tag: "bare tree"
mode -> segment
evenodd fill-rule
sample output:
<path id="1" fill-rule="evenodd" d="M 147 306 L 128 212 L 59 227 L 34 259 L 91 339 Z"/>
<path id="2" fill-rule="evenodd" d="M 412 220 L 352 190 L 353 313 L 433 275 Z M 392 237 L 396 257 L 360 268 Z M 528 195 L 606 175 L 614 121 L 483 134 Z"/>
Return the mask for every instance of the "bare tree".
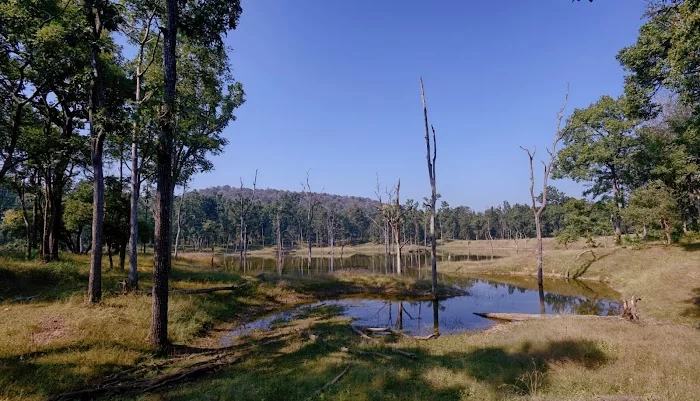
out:
<path id="1" fill-rule="evenodd" d="M 543 245 L 541 229 L 541 216 L 547 205 L 547 182 L 551 172 L 552 167 L 556 158 L 556 147 L 562 136 L 561 125 L 564 111 L 568 102 L 569 88 L 568 83 L 563 105 L 558 114 L 556 130 L 551 149 L 547 149 L 549 156 L 548 164 L 542 161 L 544 167 L 543 180 L 543 189 L 541 202 L 538 208 L 537 201 L 534 190 L 535 184 L 533 160 L 536 154 L 536 146 L 531 150 L 527 148 L 521 147 L 527 154 L 529 159 L 530 177 L 531 210 L 533 211 L 537 238 L 537 252 L 538 256 L 537 260 L 538 268 L 538 286 L 541 293 L 543 289 Z"/>
<path id="2" fill-rule="evenodd" d="M 433 126 L 429 125 L 427 108 L 422 77 L 420 78 L 421 92 L 425 129 L 425 137 L 427 149 L 426 157 L 429 174 L 429 179 L 431 187 L 430 210 L 430 229 L 431 251 L 432 290 L 434 296 L 436 296 L 437 279 L 436 258 L 435 216 L 436 212 L 437 191 L 436 190 L 436 170 L 435 166 L 436 160 L 436 134 Z M 430 132 L 429 127 L 432 131 L 432 160 L 431 157 L 431 147 Z"/>
<path id="3" fill-rule="evenodd" d="M 327 231 L 330 249 L 330 271 L 333 272 L 334 270 L 334 248 L 335 236 L 336 220 L 336 216 L 335 211 L 330 204 L 327 208 L 327 222 L 326 220 Z"/>
<path id="4" fill-rule="evenodd" d="M 402 242 L 401 237 L 403 218 L 403 209 L 400 203 L 400 180 L 399 180 L 393 192 L 388 193 L 389 197 L 389 201 L 382 209 L 385 220 L 389 225 L 393 234 L 393 239 L 396 251 L 395 258 L 395 272 L 398 274 L 402 274 L 402 266 L 401 261 L 402 249 L 406 242 L 405 236 Z"/>
<path id="5" fill-rule="evenodd" d="M 187 184 L 186 181 L 183 185 L 183 190 L 178 207 L 177 218 L 177 229 L 174 247 L 174 257 L 176 260 L 178 256 L 179 244 L 179 240 L 181 232 L 182 222 L 182 209 L 186 192 L 186 188 Z"/>
<path id="6" fill-rule="evenodd" d="M 282 274 L 282 245 L 281 226 L 281 222 L 282 204 L 280 203 L 277 208 L 275 217 L 276 233 L 277 258 L 276 262 L 277 266 L 278 274 Z"/>
<path id="7" fill-rule="evenodd" d="M 302 182 L 303 193 L 307 210 L 306 231 L 306 238 L 308 250 L 308 268 L 311 268 L 312 258 L 312 246 L 311 235 L 313 231 L 312 226 L 315 209 L 320 203 L 320 201 L 316 195 L 312 191 L 310 183 L 309 174 L 307 170 L 306 181 L 305 183 Z"/>
<path id="8" fill-rule="evenodd" d="M 385 252 L 385 273 L 389 272 L 388 271 L 391 260 L 391 235 L 390 231 L 391 227 L 389 221 L 388 216 L 385 210 L 385 205 L 384 205 L 380 189 L 380 183 L 378 173 L 377 176 L 376 189 L 375 193 L 377 197 L 379 204 L 378 208 L 380 216 L 382 217 L 382 225 L 378 224 L 373 218 L 372 220 L 381 230 L 384 238 Z"/>
<path id="9" fill-rule="evenodd" d="M 247 248 L 248 240 L 246 219 L 252 205 L 253 205 L 255 198 L 258 169 L 256 169 L 252 187 L 252 193 L 250 197 L 246 197 L 244 194 L 243 181 L 241 177 L 240 182 L 240 187 L 238 195 L 239 197 L 239 208 L 240 230 L 240 246 L 239 253 L 240 255 L 239 260 L 241 265 L 245 267 L 247 260 Z"/>

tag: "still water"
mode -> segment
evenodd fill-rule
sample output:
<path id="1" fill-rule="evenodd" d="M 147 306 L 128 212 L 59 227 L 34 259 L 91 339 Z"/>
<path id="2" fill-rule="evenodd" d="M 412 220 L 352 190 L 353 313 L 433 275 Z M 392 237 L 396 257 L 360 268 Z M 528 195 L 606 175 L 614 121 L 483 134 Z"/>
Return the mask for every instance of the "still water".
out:
<path id="1" fill-rule="evenodd" d="M 393 266 L 395 262 L 394 257 L 390 257 L 388 261 L 384 255 L 353 254 L 343 258 L 337 256 L 332 259 L 328 257 L 312 257 L 310 266 L 307 256 L 287 256 L 283 257 L 281 266 L 277 266 L 276 258 L 249 256 L 243 261 L 236 255 L 224 255 L 223 260 L 226 267 L 240 270 L 248 274 L 265 273 L 288 275 L 304 275 L 323 274 L 348 270 L 361 270 L 370 273 L 390 273 L 394 270 Z M 423 276 L 430 268 L 431 261 L 430 254 L 424 253 L 407 253 L 402 256 L 402 269 L 409 271 L 414 275 Z M 448 254 L 437 255 L 437 261 L 484 261 L 499 258 L 499 256 L 476 254 Z"/>
<path id="2" fill-rule="evenodd" d="M 308 315 L 318 308 L 333 311 L 339 315 L 353 319 L 353 324 L 374 327 L 392 327 L 413 335 L 428 335 L 436 330 L 443 334 L 459 333 L 464 331 L 485 329 L 495 325 L 494 321 L 476 316 L 473 312 L 497 312 L 522 313 L 618 315 L 620 307 L 614 292 L 604 287 L 593 287 L 581 282 L 545 281 L 545 290 L 542 297 L 536 289 L 486 280 L 462 280 L 458 283 L 453 283 L 466 291 L 466 295 L 438 301 L 396 301 L 356 298 L 337 299 L 306 305 L 260 318 L 237 328 L 222 339 L 225 344 L 239 336 L 249 334 L 256 330 L 268 330 L 302 316 Z"/>

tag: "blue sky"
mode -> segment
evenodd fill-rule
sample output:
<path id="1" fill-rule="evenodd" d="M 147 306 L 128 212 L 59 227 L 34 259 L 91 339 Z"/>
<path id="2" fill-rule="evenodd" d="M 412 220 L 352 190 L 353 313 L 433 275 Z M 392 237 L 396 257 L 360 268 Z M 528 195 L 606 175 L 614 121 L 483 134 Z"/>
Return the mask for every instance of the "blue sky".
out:
<path id="1" fill-rule="evenodd" d="M 240 27 L 226 37 L 235 77 L 244 84 L 248 98 L 225 133 L 230 142 L 223 155 L 214 158 L 215 171 L 194 177 L 193 188 L 238 184 L 241 176 L 248 186 L 257 167 L 259 187 L 298 190 L 309 169 L 313 190 L 331 193 L 374 197 L 377 173 L 384 185 L 392 185 L 401 178 L 402 198 L 421 199 L 429 193 L 418 76 L 424 76 L 430 118 L 438 135 L 437 190 L 452 205 L 467 205 L 479 210 L 506 200 L 512 203 L 528 201 L 527 157 L 518 146 L 538 146 L 540 157 L 551 142 L 567 81 L 571 85 L 568 113 L 596 101 L 602 94 L 620 95 L 624 73 L 614 57 L 621 47 L 634 43 L 644 10 L 643 0 L 609 0 L 573 2 L 566 0 L 509 1 L 414 1 L 244 0 Z M 582 185 L 560 180 L 554 184 L 570 195 L 580 195 Z"/>

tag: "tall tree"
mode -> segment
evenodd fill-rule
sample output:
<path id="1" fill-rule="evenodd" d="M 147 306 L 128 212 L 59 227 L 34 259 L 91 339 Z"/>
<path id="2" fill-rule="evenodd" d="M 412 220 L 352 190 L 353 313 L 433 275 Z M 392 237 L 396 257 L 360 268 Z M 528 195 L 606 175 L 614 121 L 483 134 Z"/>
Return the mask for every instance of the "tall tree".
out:
<path id="1" fill-rule="evenodd" d="M 92 229 L 92 247 L 88 291 L 88 302 L 95 303 L 100 301 L 102 293 L 101 284 L 101 274 L 104 214 L 104 197 L 103 152 L 106 135 L 105 126 L 105 86 L 104 70 L 102 59 L 102 38 L 104 30 L 110 31 L 116 28 L 117 13 L 112 7 L 108 0 L 85 0 L 84 4 L 87 23 L 90 28 L 90 55 L 91 77 L 90 81 L 91 93 L 88 108 L 88 121 L 90 128 L 91 154 L 91 161 L 93 172 L 93 206 Z"/>
<path id="2" fill-rule="evenodd" d="M 171 267 L 172 231 L 171 217 L 174 186 L 181 177 L 179 172 L 187 167 L 173 163 L 190 158 L 174 158 L 174 144 L 176 140 L 176 99 L 175 95 L 177 80 L 177 48 L 178 28 L 181 24 L 183 34 L 190 40 L 201 48 L 217 49 L 220 55 L 224 48 L 222 36 L 227 30 L 235 29 L 242 10 L 239 1 L 215 0 L 200 1 L 194 0 L 165 0 L 166 10 L 165 27 L 163 31 L 163 101 L 159 121 L 159 130 L 156 152 L 156 170 L 157 184 L 156 193 L 152 320 L 149 334 L 151 345 L 163 352 L 167 349 L 168 276 Z M 183 147 L 181 154 L 197 156 L 197 151 Z M 218 134 L 224 128 L 216 126 Z M 180 23 L 180 13 L 183 17 Z"/>
<path id="3" fill-rule="evenodd" d="M 425 96 L 423 81 L 422 76 L 420 79 L 421 91 L 421 95 L 425 128 L 425 138 L 427 149 L 426 155 L 429 178 L 431 189 L 431 196 L 429 206 L 431 253 L 432 292 L 434 297 L 436 297 L 437 279 L 437 271 L 436 264 L 437 260 L 436 251 L 435 220 L 437 198 L 436 181 L 436 154 L 437 152 L 435 128 L 430 124 L 430 129 L 432 129 L 432 156 L 431 153 L 431 143 L 428 118 L 427 106 Z"/>
<path id="4" fill-rule="evenodd" d="M 157 55 L 160 42 L 160 32 L 157 31 L 158 15 L 157 3 L 150 1 L 132 1 L 127 4 L 127 21 L 130 28 L 126 33 L 132 45 L 136 46 L 137 55 L 133 63 L 133 75 L 135 88 L 131 142 L 131 175 L 130 186 L 129 271 L 127 285 L 132 289 L 138 289 L 138 254 L 137 250 L 139 233 L 139 219 L 138 214 L 140 189 L 143 178 L 143 166 L 149 162 L 151 154 L 151 137 L 143 138 L 144 134 L 143 125 L 144 115 L 142 105 L 151 97 L 142 95 L 146 75 L 153 64 Z M 139 146 L 140 141 L 144 143 L 144 147 Z"/>
<path id="5" fill-rule="evenodd" d="M 547 205 L 548 179 L 551 173 L 556 157 L 556 148 L 562 137 L 561 123 L 566 105 L 568 101 L 569 90 L 567 86 L 564 103 L 557 116 L 557 125 L 551 149 L 547 149 L 549 159 L 547 163 L 541 162 L 544 166 L 543 181 L 543 188 L 539 208 L 537 205 L 537 199 L 534 192 L 535 182 L 533 160 L 536 153 L 536 147 L 531 151 L 521 146 L 521 148 L 527 153 L 529 160 L 531 208 L 534 216 L 537 239 L 537 273 L 540 298 L 542 298 L 543 286 L 543 247 L 541 217 Z"/>
<path id="6" fill-rule="evenodd" d="M 562 134 L 562 139 L 565 146 L 559 153 L 554 178 L 565 176 L 577 182 L 589 182 L 593 185 L 583 193 L 596 197 L 610 193 L 616 206 L 615 212 L 611 218 L 616 238 L 616 243 L 621 243 L 621 234 L 622 228 L 621 213 L 626 201 L 626 193 L 633 181 L 634 171 L 634 154 L 638 149 L 637 128 L 640 123 L 638 119 L 630 117 L 627 112 L 628 106 L 624 97 L 615 99 L 604 95 L 599 101 L 585 109 L 576 109 L 568 120 Z"/>
<path id="7" fill-rule="evenodd" d="M 163 31 L 164 41 L 163 49 L 164 81 L 164 94 L 159 123 L 160 129 L 157 140 L 156 157 L 156 165 L 157 183 L 155 201 L 154 261 L 153 276 L 152 303 L 152 320 L 149 334 L 151 345 L 157 348 L 161 351 L 165 351 L 168 346 L 167 314 L 168 310 L 168 278 L 171 267 L 171 247 L 172 227 L 171 223 L 173 190 L 174 186 L 172 174 L 173 145 L 176 125 L 175 116 L 175 92 L 177 76 L 176 63 L 177 30 L 178 26 L 179 9 L 178 0 L 165 0 L 166 10 L 166 25 Z"/>

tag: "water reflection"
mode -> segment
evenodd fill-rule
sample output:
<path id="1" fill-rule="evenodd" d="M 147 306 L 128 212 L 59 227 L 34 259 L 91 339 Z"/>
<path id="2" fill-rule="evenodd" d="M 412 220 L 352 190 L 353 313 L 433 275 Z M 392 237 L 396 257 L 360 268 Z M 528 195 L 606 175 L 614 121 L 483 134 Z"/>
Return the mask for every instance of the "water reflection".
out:
<path id="1" fill-rule="evenodd" d="M 535 290 L 513 285 L 484 280 L 470 280 L 461 286 L 467 291 L 467 295 L 436 301 L 397 301 L 351 298 L 326 301 L 301 307 L 271 315 L 242 326 L 230 333 L 231 338 L 261 329 L 268 330 L 273 322 L 289 322 L 303 311 L 321 306 L 336 306 L 342 309 L 342 315 L 353 319 L 355 324 L 363 326 L 396 328 L 412 335 L 425 336 L 433 333 L 448 334 L 487 328 L 495 324 L 493 321 L 476 316 L 474 312 L 540 313 L 553 314 L 583 314 L 612 315 L 619 314 L 619 305 L 617 301 L 605 298 L 594 293 L 588 293 L 589 297 L 583 295 L 580 287 L 573 283 L 559 283 L 551 288 L 558 288 L 562 293 Z M 432 311 L 432 318 L 423 316 L 423 313 Z"/>
<path id="2" fill-rule="evenodd" d="M 285 256 L 280 259 L 272 257 L 249 256 L 241 260 L 239 255 L 223 255 L 223 264 L 225 268 L 238 269 L 250 274 L 267 273 L 274 273 L 280 275 L 294 275 L 325 274 L 340 270 L 358 269 L 373 273 L 379 273 L 388 274 L 394 271 L 395 256 L 388 258 L 384 255 L 376 255 L 354 254 L 346 257 L 313 257 L 310 265 L 307 257 L 301 256 Z M 402 268 L 412 275 L 422 277 L 430 271 L 430 254 L 412 252 L 402 256 Z M 437 261 L 482 261 L 491 260 L 500 256 L 473 254 L 453 254 L 449 253 L 437 256 Z"/>

